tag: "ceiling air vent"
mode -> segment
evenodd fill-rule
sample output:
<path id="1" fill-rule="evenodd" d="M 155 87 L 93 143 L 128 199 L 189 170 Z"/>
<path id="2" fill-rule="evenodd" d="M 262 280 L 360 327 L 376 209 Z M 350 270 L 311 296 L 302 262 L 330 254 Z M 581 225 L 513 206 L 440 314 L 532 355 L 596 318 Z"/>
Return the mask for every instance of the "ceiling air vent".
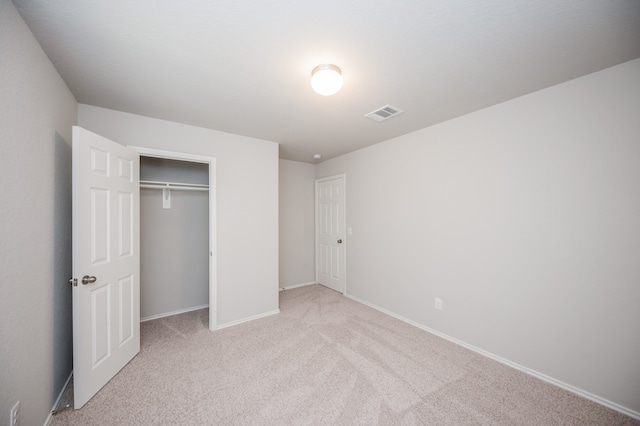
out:
<path id="1" fill-rule="evenodd" d="M 399 114 L 404 111 L 392 105 L 386 105 L 378 109 L 365 115 L 365 117 L 369 118 L 375 121 L 382 121 L 392 117 Z"/>

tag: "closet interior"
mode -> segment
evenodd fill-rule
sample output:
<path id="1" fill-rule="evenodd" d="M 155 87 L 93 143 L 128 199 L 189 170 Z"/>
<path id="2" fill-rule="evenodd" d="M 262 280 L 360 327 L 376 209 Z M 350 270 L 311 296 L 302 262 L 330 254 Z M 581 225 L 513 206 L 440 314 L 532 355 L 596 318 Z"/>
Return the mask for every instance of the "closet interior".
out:
<path id="1" fill-rule="evenodd" d="M 209 164 L 152 157 L 140 156 L 140 316 L 142 321 L 208 307 L 209 298 Z"/>

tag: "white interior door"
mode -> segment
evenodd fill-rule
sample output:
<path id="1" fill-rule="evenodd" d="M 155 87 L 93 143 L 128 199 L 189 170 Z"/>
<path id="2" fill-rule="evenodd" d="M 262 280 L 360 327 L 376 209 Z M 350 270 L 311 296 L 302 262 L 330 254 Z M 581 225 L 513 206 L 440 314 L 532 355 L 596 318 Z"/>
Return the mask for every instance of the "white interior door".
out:
<path id="1" fill-rule="evenodd" d="M 340 176 L 316 181 L 316 266 L 318 283 L 326 286 L 341 293 L 345 292 L 346 251 L 345 236 L 345 181 L 344 176 Z"/>
<path id="2" fill-rule="evenodd" d="M 77 282 L 73 283 L 73 352 L 74 374 L 74 408 L 80 408 L 124 366 L 138 353 L 140 348 L 139 257 L 139 156 L 137 152 L 79 127 L 73 127 L 72 175 L 73 215 L 73 275 Z"/>

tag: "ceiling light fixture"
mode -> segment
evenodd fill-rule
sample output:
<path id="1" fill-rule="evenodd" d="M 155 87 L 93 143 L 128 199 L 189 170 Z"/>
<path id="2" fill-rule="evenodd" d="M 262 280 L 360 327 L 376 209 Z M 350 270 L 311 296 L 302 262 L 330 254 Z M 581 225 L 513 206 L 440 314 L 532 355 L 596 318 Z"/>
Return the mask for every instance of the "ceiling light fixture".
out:
<path id="1" fill-rule="evenodd" d="M 338 92 L 342 88 L 343 80 L 340 68 L 332 64 L 322 64 L 315 67 L 312 71 L 311 85 L 314 91 L 323 96 L 329 96 Z"/>

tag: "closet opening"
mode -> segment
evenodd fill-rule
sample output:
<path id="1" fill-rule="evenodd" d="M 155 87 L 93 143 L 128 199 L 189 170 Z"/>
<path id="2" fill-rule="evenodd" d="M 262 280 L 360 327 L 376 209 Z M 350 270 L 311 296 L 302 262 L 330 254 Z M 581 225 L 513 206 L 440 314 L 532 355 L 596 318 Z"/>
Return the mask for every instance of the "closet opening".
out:
<path id="1" fill-rule="evenodd" d="M 217 323 L 215 217 L 215 158 L 135 147 L 130 147 L 140 153 L 140 316 L 141 322 L 209 307 L 209 330 L 216 330 Z"/>

